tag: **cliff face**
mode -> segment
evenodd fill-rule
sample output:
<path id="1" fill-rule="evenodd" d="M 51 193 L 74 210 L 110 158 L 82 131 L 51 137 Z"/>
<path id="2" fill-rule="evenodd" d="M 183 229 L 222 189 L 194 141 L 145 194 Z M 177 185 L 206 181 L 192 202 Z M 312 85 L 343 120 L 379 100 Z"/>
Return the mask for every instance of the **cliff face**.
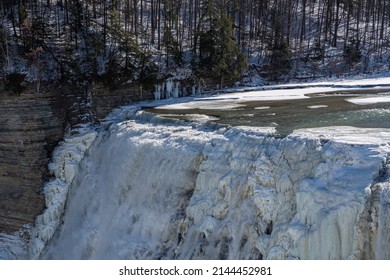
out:
<path id="1" fill-rule="evenodd" d="M 35 219 L 44 209 L 44 197 L 41 193 L 43 183 L 50 178 L 47 166 L 50 159 L 52 150 L 63 137 L 65 127 L 83 122 L 88 122 L 102 118 L 114 108 L 131 102 L 153 98 L 151 91 L 144 91 L 142 95 L 137 86 L 115 91 L 110 91 L 106 89 L 92 89 L 88 95 L 82 90 L 76 90 L 65 87 L 49 93 L 39 94 L 25 93 L 18 95 L 1 94 L 0 99 L 0 233 L 9 233 L 19 230 L 23 225 L 34 223 Z"/>
<path id="2" fill-rule="evenodd" d="M 40 192 L 44 180 L 48 177 L 47 166 L 51 150 L 63 136 L 64 110 L 60 108 L 60 96 L 53 94 L 49 95 L 24 94 L 16 96 L 3 95 L 0 101 L 0 232 L 10 232 L 18 230 L 24 224 L 33 223 L 35 218 L 44 208 L 44 200 Z"/>
<path id="3" fill-rule="evenodd" d="M 92 89 L 91 97 L 88 97 L 92 99 L 92 105 L 94 116 L 98 118 L 102 118 L 109 114 L 113 109 L 123 105 L 144 100 L 153 100 L 154 96 L 151 90 L 146 90 L 139 87 L 128 87 L 114 90 L 109 90 L 102 88 L 96 88 Z"/>

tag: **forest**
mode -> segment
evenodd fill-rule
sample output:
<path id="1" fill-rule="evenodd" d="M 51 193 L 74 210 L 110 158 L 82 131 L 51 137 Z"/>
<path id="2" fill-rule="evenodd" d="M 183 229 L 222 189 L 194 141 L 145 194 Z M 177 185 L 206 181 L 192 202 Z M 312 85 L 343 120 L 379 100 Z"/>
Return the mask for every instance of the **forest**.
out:
<path id="1" fill-rule="evenodd" d="M 126 84 L 140 84 L 151 88 L 157 81 L 169 78 L 193 80 L 206 79 L 222 86 L 239 81 L 249 81 L 254 76 L 269 80 L 292 79 L 311 79 L 320 77 L 388 71 L 390 66 L 390 1 L 384 0 L 182 0 L 1 0 L 0 5 L 0 76 L 3 84 L 15 90 L 21 82 L 45 82 L 54 83 L 69 82 L 80 85 L 99 83 L 110 88 Z"/>

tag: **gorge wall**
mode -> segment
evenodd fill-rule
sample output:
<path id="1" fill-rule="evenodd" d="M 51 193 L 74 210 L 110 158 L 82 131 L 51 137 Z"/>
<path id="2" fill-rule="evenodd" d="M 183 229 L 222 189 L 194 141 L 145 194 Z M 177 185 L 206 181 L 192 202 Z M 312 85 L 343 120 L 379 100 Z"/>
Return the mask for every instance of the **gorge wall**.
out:
<path id="1" fill-rule="evenodd" d="M 0 100 L 0 232 L 12 232 L 20 229 L 23 225 L 33 223 L 35 218 L 44 209 L 44 201 L 41 191 L 42 185 L 48 174 L 47 167 L 51 151 L 63 136 L 65 114 L 61 106 L 59 97 L 54 94 L 22 94 L 17 96 L 2 96 Z"/>
<path id="2" fill-rule="evenodd" d="M 25 225 L 34 223 L 36 216 L 42 212 L 45 206 L 42 191 L 43 184 L 50 176 L 47 166 L 53 149 L 63 137 L 65 131 L 72 126 L 85 122 L 97 122 L 115 107 L 143 99 L 153 99 L 152 91 L 143 90 L 143 97 L 139 92 L 139 87 L 130 87 L 125 90 L 112 91 L 105 89 L 92 89 L 88 92 L 78 89 L 73 89 L 69 87 L 64 87 L 44 93 L 37 94 L 28 91 L 18 95 L 1 93 L 0 104 L 0 233 L 9 233 L 17 231 Z"/>

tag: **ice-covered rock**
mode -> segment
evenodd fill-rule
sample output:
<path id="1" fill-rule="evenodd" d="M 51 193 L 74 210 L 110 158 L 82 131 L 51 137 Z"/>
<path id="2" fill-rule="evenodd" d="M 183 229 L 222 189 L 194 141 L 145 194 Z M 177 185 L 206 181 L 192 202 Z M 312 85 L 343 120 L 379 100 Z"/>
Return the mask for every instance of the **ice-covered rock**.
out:
<path id="1" fill-rule="evenodd" d="M 80 156 L 69 148 L 75 156 L 54 157 L 53 166 L 58 178 L 71 184 L 62 225 L 43 251 L 41 258 L 80 259 L 309 259 L 346 259 L 389 258 L 390 236 L 387 231 L 390 220 L 388 203 L 390 195 L 388 177 L 389 131 L 382 130 L 380 137 L 372 137 L 379 131 L 365 130 L 366 139 L 355 140 L 363 131 L 345 127 L 341 132 L 328 127 L 326 137 L 324 131 L 304 130 L 280 139 L 273 137 L 272 132 L 264 129 L 213 127 L 206 124 L 198 125 L 147 117 L 142 114 L 133 114 L 131 120 L 111 120 L 109 128 L 94 134 L 95 144 L 90 147 L 86 156 Z M 55 203 L 58 207 L 41 216 L 39 222 L 46 225 L 45 230 L 40 230 L 40 240 L 46 243 L 56 226 L 63 204 Z M 56 200 L 62 193 L 60 187 L 47 186 L 46 195 L 48 201 Z M 74 170 L 72 160 L 83 158 Z M 74 171 L 66 171 L 65 164 L 70 164 Z M 117 115 L 131 115 L 117 112 Z"/>
<path id="2" fill-rule="evenodd" d="M 7 234 L 1 233 L 0 236 L 0 260 L 13 260 L 24 259 L 28 258 L 26 247 L 27 247 L 26 241 L 26 237 L 22 235 L 28 231 L 29 230 L 25 228 L 18 231 L 20 232 L 16 232 L 13 234 Z"/>
<path id="3" fill-rule="evenodd" d="M 53 153 L 52 159 L 49 165 L 49 169 L 55 177 L 50 181 L 45 184 L 44 189 L 46 208 L 43 213 L 36 218 L 35 224 L 30 233 L 29 248 L 29 257 L 34 259 L 39 257 L 41 252 L 47 243 L 53 236 L 61 222 L 62 217 L 67 197 L 69 186 L 73 181 L 78 171 L 80 163 L 84 157 L 87 151 L 97 136 L 97 132 L 92 130 L 71 136 L 65 137 L 63 142 L 60 143 Z"/>

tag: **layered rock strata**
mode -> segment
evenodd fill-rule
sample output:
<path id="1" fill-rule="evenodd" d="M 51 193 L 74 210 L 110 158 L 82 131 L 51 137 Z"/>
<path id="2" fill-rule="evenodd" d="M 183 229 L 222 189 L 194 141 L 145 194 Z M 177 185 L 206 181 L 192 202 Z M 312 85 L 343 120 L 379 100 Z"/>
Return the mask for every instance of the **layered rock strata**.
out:
<path id="1" fill-rule="evenodd" d="M 3 96 L 0 100 L 0 232 L 12 232 L 20 229 L 23 225 L 33 223 L 36 216 L 44 209 L 44 199 L 40 192 L 43 182 L 48 177 L 47 166 L 51 150 L 63 136 L 64 110 L 61 109 L 59 97 L 54 94 L 23 94 L 16 96 Z"/>

